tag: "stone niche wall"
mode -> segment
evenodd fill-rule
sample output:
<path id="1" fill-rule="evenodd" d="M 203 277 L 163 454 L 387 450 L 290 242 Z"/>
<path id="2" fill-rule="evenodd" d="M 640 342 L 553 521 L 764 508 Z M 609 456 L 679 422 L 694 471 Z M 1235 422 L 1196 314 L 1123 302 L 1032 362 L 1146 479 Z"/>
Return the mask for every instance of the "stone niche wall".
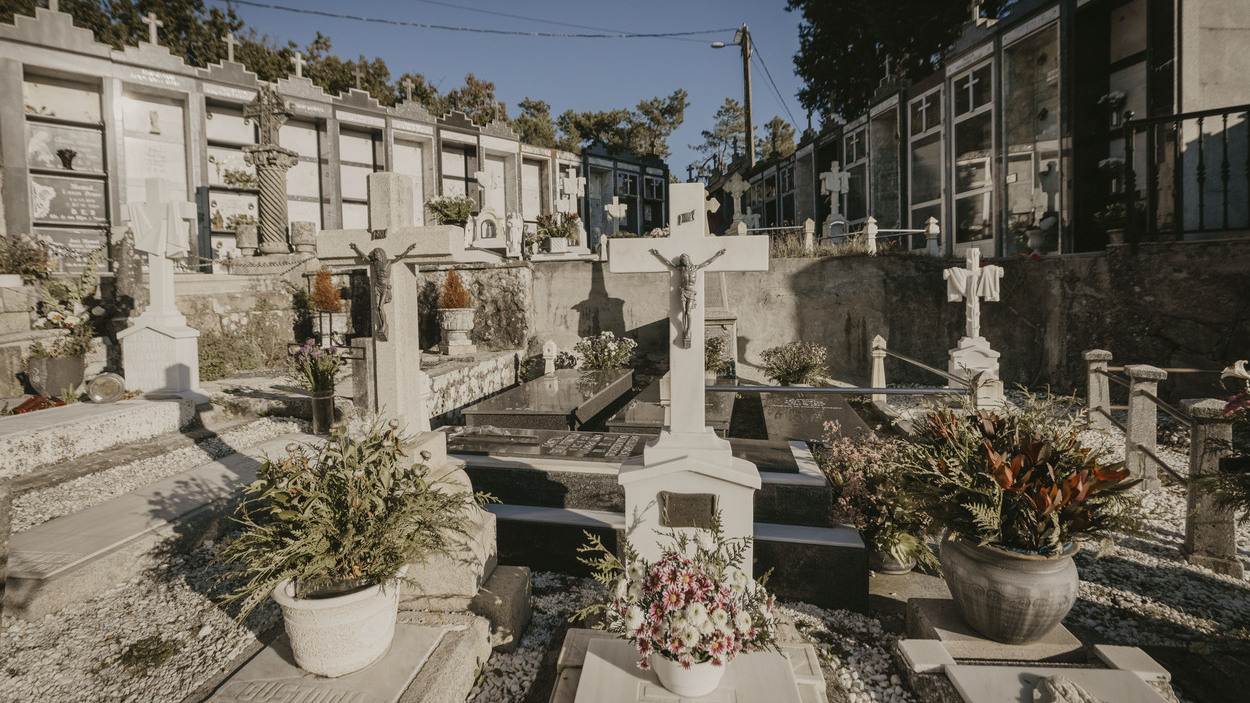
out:
<path id="1" fill-rule="evenodd" d="M 504 264 L 460 264 L 454 265 L 476 312 L 471 338 L 480 351 L 498 351 L 525 348 L 532 324 L 534 271 L 529 264 L 517 262 Z M 438 297 L 446 278 L 446 271 L 454 266 L 441 265 L 420 267 L 419 323 L 422 349 L 430 349 L 440 342 L 440 330 L 437 318 Z"/>
<path id="2" fill-rule="evenodd" d="M 995 260 L 1006 269 L 999 302 L 982 304 L 982 334 L 1002 353 L 1001 370 L 1006 384 L 1049 385 L 1066 392 L 1085 385 L 1082 350 L 1101 347 L 1114 353 L 1114 366 L 1128 363 L 1219 370 L 1233 360 L 1250 356 L 1250 241 L 1242 239 L 1141 245 L 1136 255 L 1123 245 L 1103 253 L 1055 258 Z M 911 256 L 861 256 L 820 259 L 774 259 L 768 272 L 727 274 L 730 307 L 738 314 L 739 351 L 748 375 L 761 376 L 760 351 L 793 340 L 818 342 L 828 347 L 830 368 L 836 378 L 866 384 L 869 373 L 869 342 L 878 333 L 886 339 L 890 348 L 939 368 L 946 368 L 947 352 L 964 332 L 963 303 L 947 303 L 942 271 L 963 261 Z M 540 342 L 551 338 L 564 350 L 580 337 L 607 330 L 637 338 L 644 353 L 663 355 L 666 277 L 659 274 L 609 274 L 605 262 L 540 262 L 534 265 L 533 336 Z M 1171 397 L 1218 396 L 1217 375 L 1174 375 L 1163 387 Z M 943 379 L 895 360 L 886 361 L 889 381 L 944 385 Z"/>
<path id="3" fill-rule="evenodd" d="M 518 353 L 503 353 L 470 362 L 449 362 L 427 369 L 430 375 L 430 391 L 428 411 L 432 417 L 432 423 L 435 427 L 451 424 L 459 424 L 462 419 L 461 409 L 510 387 L 517 382 Z"/>

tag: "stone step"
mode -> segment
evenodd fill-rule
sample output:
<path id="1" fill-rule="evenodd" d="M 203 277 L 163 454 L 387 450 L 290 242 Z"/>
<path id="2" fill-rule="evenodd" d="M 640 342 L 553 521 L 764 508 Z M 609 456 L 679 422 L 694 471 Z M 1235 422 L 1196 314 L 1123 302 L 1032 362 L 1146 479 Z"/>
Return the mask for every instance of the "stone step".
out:
<path id="1" fill-rule="evenodd" d="M 4 595 L 4 614 L 34 620 L 67 604 L 127 580 L 156 562 L 170 538 L 177 538 L 176 545 L 194 544 L 215 525 L 215 520 L 233 508 L 238 485 L 252 481 L 265 455 L 279 455 L 291 441 L 314 443 L 321 439 L 311 435 L 292 433 L 271 439 L 74 514 L 63 516 L 12 536 L 9 541 L 9 559 Z"/>
<path id="2" fill-rule="evenodd" d="M 866 612 L 868 605 L 868 579 L 867 550 L 855 529 L 848 526 L 816 527 L 755 522 L 754 569 L 757 577 L 772 568 L 769 589 L 783 599 Z M 607 548 L 618 552 L 625 525 L 624 513 L 596 510 L 523 505 L 492 504 L 486 506 L 498 519 L 498 548 L 500 564 L 525 564 L 535 570 L 549 570 L 581 575 L 589 575 L 589 568 L 579 562 L 576 546 L 587 543 L 584 531 L 597 536 Z"/>
<path id="3" fill-rule="evenodd" d="M 566 460 L 547 457 L 509 457 L 463 454 L 452 454 L 454 458 L 464 461 L 475 490 L 487 492 L 505 504 L 613 512 L 623 512 L 625 504 L 624 492 L 617 479 L 621 464 L 616 462 Z M 795 471 L 770 471 L 767 464 L 760 462 L 761 489 L 755 493 L 755 520 L 767 523 L 828 527 L 831 495 L 828 482 L 818 468 L 804 442 L 788 442 Z"/>

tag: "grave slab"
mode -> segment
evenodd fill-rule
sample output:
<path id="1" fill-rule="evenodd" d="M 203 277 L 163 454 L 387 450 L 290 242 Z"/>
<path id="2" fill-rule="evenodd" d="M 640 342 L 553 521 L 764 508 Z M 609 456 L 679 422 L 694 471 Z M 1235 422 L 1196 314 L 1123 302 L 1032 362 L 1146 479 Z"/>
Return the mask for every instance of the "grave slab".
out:
<path id="1" fill-rule="evenodd" d="M 441 627 L 422 626 L 400 622 L 396 626 L 394 641 L 383 658 L 362 670 L 336 679 L 320 677 L 302 670 L 295 665 L 288 638 L 285 633 L 240 668 L 208 699 L 207 703 L 276 703 L 280 701 L 312 700 L 330 700 L 354 703 L 397 703 L 448 630 Z"/>
<path id="2" fill-rule="evenodd" d="M 778 441 L 818 441 L 825 435 L 825 423 L 831 421 L 838 422 L 841 436 L 859 437 L 868 433 L 869 429 L 865 422 L 851 409 L 840 395 L 821 393 L 765 393 L 760 394 L 765 424 L 769 440 Z"/>
<path id="3" fill-rule="evenodd" d="M 526 429 L 569 430 L 579 429 L 606 409 L 632 386 L 632 369 L 585 371 L 570 369 L 558 369 L 554 373 L 526 383 L 468 407 L 463 412 L 467 426 L 491 426 Z"/>
<path id="4" fill-rule="evenodd" d="M 940 641 L 950 656 L 958 660 L 970 660 L 1083 663 L 1088 659 L 1084 646 L 1070 631 L 1060 625 L 1038 641 L 1023 645 L 1012 645 L 986 639 L 970 627 L 958 612 L 953 599 L 913 598 L 907 602 L 907 634 L 908 638 Z"/>
<path id="5" fill-rule="evenodd" d="M 610 418 L 606 423 L 607 429 L 611 432 L 657 434 L 663 429 L 665 409 L 661 404 L 660 389 L 661 382 L 658 378 L 650 384 L 624 408 Z M 735 394 L 731 392 L 705 392 L 705 415 L 707 424 L 722 438 L 727 434 L 734 406 Z"/>
<path id="6" fill-rule="evenodd" d="M 584 432 L 538 429 L 494 428 L 490 431 L 476 431 L 471 427 L 448 438 L 449 451 L 462 459 L 477 456 L 507 457 L 521 459 L 540 459 L 619 463 L 628 457 L 640 455 L 648 437 L 638 434 Z"/>
<path id="7" fill-rule="evenodd" d="M 583 672 L 578 685 L 575 703 L 655 702 L 676 703 L 695 700 L 676 696 L 662 687 L 654 671 L 637 669 L 638 654 L 630 642 L 617 639 L 595 639 L 588 643 Z M 801 703 L 798 685 L 790 664 L 784 657 L 772 652 L 756 652 L 737 656 L 727 668 L 717 690 L 697 700 L 723 703 L 754 701 L 767 701 L 771 703 Z"/>
<path id="8" fill-rule="evenodd" d="M 988 665 L 956 665 L 947 665 L 945 672 L 962 697 L 969 703 L 996 703 L 1046 701 L 1045 697 L 1035 698 L 1040 680 L 1050 677 L 1062 677 L 1074 683 L 1101 703 L 1166 703 L 1166 699 L 1135 674 L 1129 671 L 1107 670 L 1064 667 L 1007 667 Z"/>

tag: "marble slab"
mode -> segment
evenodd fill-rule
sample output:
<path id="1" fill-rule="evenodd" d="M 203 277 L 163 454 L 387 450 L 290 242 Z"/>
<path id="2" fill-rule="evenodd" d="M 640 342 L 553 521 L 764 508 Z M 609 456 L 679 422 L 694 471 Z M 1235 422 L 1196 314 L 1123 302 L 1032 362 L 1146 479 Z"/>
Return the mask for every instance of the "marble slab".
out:
<path id="1" fill-rule="evenodd" d="M 491 432 L 475 432 L 472 427 L 462 433 L 448 437 L 448 452 L 460 455 L 487 455 L 500 457 L 547 458 L 612 462 L 619 463 L 628 457 L 640 455 L 648 437 L 641 434 L 576 432 L 566 431 L 492 428 Z"/>
<path id="2" fill-rule="evenodd" d="M 577 429 L 597 415 L 630 389 L 632 382 L 632 369 L 589 371 L 559 369 L 553 374 L 543 376 L 468 407 L 463 412 L 467 426 L 488 425 L 526 429 Z"/>
<path id="3" fill-rule="evenodd" d="M 838 421 L 842 436 L 861 436 L 869 431 L 867 424 L 851 409 L 840 395 L 827 393 L 779 392 L 772 393 L 764 392 L 760 396 L 768 438 L 775 441 L 818 441 L 825 435 L 825 422 Z"/>
<path id="4" fill-rule="evenodd" d="M 1165 703 L 1166 699 L 1136 674 L 1126 671 L 1090 669 L 1070 667 L 1011 667 L 987 665 L 957 665 L 946 665 L 945 672 L 966 703 L 998 703 L 1031 702 L 1035 700 L 1035 692 L 1038 681 L 1046 677 L 1061 676 L 1073 682 L 1088 694 L 1102 703 Z"/>
<path id="5" fill-rule="evenodd" d="M 614 432 L 640 432 L 658 435 L 664 424 L 664 409 L 660 402 L 660 380 L 657 379 L 650 384 L 624 408 L 607 421 L 608 430 Z M 719 436 L 727 435 L 733 410 L 736 394 L 732 392 L 705 392 L 705 421 Z"/>

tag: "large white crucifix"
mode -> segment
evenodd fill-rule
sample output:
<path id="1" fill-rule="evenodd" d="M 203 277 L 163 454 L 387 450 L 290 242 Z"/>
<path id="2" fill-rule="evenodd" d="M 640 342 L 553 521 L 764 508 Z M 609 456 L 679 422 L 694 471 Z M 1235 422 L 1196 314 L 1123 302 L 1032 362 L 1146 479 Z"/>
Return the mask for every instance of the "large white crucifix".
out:
<path id="1" fill-rule="evenodd" d="M 664 511 L 666 499 L 683 500 L 711 495 L 721 511 L 727 537 L 747 537 L 753 533 L 752 503 L 754 491 L 761 485 L 758 472 L 752 463 L 733 457 L 728 441 L 718 437 L 705 422 L 704 359 L 704 274 L 719 271 L 768 271 L 769 245 L 768 236 L 709 237 L 707 211 L 715 211 L 718 203 L 708 201 L 701 182 L 670 185 L 670 237 L 608 240 L 611 273 L 669 273 L 670 424 L 644 448 L 643 455 L 623 464 L 618 478 L 626 493 L 626 531 L 635 547 L 649 559 L 659 555 L 657 535 L 667 529 L 684 525 L 670 523 Z M 750 553 L 745 561 L 749 575 Z"/>
<path id="2" fill-rule="evenodd" d="M 373 378 L 355 381 L 370 384 L 370 410 L 398 419 L 412 431 L 429 431 L 430 425 L 424 395 L 423 373 L 419 370 L 421 349 L 418 331 L 418 275 L 414 267 L 418 262 L 447 260 L 463 253 L 463 230 L 454 226 L 414 227 L 413 186 L 410 176 L 389 172 L 367 174 L 369 202 L 369 230 L 326 230 L 317 237 L 317 256 L 322 262 L 332 264 L 365 264 L 369 266 L 371 315 L 373 323 Z"/>
<path id="3" fill-rule="evenodd" d="M 947 284 L 947 298 L 949 302 L 965 301 L 965 335 L 959 341 L 957 347 L 949 352 L 948 373 L 961 378 L 976 378 L 979 384 L 976 390 L 976 402 L 978 406 L 1002 403 L 1002 383 L 999 379 L 999 352 L 993 350 L 980 333 L 980 300 L 999 301 L 1000 283 L 1004 270 L 998 265 L 980 266 L 981 251 L 973 245 L 966 250 L 966 266 L 946 269 L 943 274 Z M 952 381 L 951 386 L 959 386 Z"/>
<path id="4" fill-rule="evenodd" d="M 144 312 L 132 321 L 131 326 L 117 334 L 123 348 L 123 363 L 128 389 L 144 391 L 185 391 L 198 389 L 198 331 L 190 327 L 175 305 L 174 260 L 189 254 L 189 231 L 197 216 L 196 205 L 174 191 L 169 182 L 160 178 L 147 178 L 145 202 L 128 204 L 126 210 L 135 241 L 135 250 L 147 253 L 149 268 L 149 303 Z"/>
<path id="5" fill-rule="evenodd" d="M 619 202 L 619 197 L 614 196 L 611 204 L 604 205 L 604 211 L 612 221 L 612 232 L 619 231 L 621 222 L 623 221 L 627 212 L 627 204 Z"/>

